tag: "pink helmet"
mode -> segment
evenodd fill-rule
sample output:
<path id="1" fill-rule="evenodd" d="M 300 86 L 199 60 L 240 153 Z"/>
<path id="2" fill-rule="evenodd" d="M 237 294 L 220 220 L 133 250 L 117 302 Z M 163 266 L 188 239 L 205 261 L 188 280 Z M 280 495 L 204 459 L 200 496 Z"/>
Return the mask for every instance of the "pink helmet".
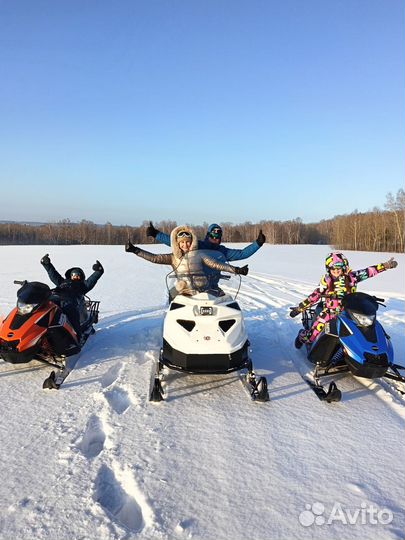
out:
<path id="1" fill-rule="evenodd" d="M 326 258 L 325 263 L 326 271 L 329 272 L 333 268 L 341 268 L 345 274 L 349 269 L 349 264 L 348 259 L 341 253 L 337 252 L 333 252 L 328 254 Z"/>

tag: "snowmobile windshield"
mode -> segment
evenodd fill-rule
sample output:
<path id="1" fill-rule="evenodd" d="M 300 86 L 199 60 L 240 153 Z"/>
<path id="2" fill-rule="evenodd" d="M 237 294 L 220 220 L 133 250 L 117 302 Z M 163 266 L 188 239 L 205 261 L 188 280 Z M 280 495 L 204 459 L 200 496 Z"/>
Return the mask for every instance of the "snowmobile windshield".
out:
<path id="1" fill-rule="evenodd" d="M 375 298 L 365 293 L 360 292 L 356 292 L 348 295 L 343 299 L 342 303 L 345 309 L 351 312 L 357 313 L 363 315 L 367 317 L 375 317 L 376 313 L 378 309 L 378 304 Z"/>
<path id="2" fill-rule="evenodd" d="M 221 253 L 214 250 L 194 250 L 184 254 L 174 272 L 169 274 L 167 278 L 175 278 L 176 282 L 173 288 L 173 281 L 167 282 L 169 293 L 183 294 L 190 296 L 203 292 L 207 292 L 214 296 L 224 296 L 224 287 L 231 296 L 236 296 L 239 289 L 241 280 L 239 276 L 227 271 L 228 264 Z"/>
<path id="3" fill-rule="evenodd" d="M 39 305 L 48 300 L 51 294 L 51 291 L 48 285 L 38 282 L 27 282 L 18 290 L 17 295 L 18 302 L 17 303 L 29 305 Z"/>

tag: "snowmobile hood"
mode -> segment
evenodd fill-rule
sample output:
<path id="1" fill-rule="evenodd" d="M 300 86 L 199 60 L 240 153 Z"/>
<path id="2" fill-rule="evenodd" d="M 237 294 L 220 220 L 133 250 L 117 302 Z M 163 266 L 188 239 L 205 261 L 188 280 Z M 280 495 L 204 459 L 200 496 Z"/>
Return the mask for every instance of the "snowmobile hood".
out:
<path id="1" fill-rule="evenodd" d="M 19 301 L 29 304 L 39 304 L 49 299 L 51 292 L 49 286 L 43 283 L 39 282 L 26 282 L 17 292 L 17 297 Z"/>
<path id="2" fill-rule="evenodd" d="M 192 236 L 192 242 L 190 250 L 191 251 L 198 249 L 198 241 L 196 236 L 194 232 L 189 226 L 183 225 L 184 226 L 179 226 L 173 229 L 170 236 L 171 240 L 171 246 L 174 256 L 178 259 L 182 259 L 183 255 L 178 243 L 177 234 L 182 231 L 189 232 Z"/>

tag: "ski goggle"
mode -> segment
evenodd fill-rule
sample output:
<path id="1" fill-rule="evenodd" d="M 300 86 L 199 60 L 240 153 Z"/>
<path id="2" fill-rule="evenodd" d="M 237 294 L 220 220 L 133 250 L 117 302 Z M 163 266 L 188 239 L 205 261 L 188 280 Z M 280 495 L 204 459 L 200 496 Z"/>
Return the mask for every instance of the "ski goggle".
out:
<path id="1" fill-rule="evenodd" d="M 181 231 L 177 234 L 177 238 L 182 239 L 190 239 L 192 238 L 192 234 L 190 232 L 186 231 Z"/>
<path id="2" fill-rule="evenodd" d="M 70 275 L 70 279 L 73 280 L 81 280 L 81 276 L 80 273 L 76 272 L 72 272 Z"/>
<path id="3" fill-rule="evenodd" d="M 209 232 L 208 236 L 215 239 L 220 239 L 222 236 L 222 229 L 219 227 L 215 227 Z"/>
<path id="4" fill-rule="evenodd" d="M 334 265 L 330 266 L 330 270 L 344 270 L 345 266 L 343 263 L 335 263 Z"/>

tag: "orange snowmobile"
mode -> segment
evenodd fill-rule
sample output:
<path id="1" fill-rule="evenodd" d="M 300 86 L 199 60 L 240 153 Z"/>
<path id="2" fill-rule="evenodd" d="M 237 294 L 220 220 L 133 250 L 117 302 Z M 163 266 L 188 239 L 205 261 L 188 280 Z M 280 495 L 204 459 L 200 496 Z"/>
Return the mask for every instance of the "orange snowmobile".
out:
<path id="1" fill-rule="evenodd" d="M 13 364 L 29 362 L 33 360 L 38 360 L 61 368 L 65 366 L 66 358 L 80 352 L 82 346 L 90 334 L 94 332 L 93 324 L 97 323 L 99 302 L 84 299 L 80 308 L 80 313 L 82 336 L 80 342 L 73 327 L 65 314 L 57 304 L 57 299 L 52 289 L 42 282 L 13 281 L 21 286 L 17 293 L 17 305 L 0 324 L 0 358 Z"/>

